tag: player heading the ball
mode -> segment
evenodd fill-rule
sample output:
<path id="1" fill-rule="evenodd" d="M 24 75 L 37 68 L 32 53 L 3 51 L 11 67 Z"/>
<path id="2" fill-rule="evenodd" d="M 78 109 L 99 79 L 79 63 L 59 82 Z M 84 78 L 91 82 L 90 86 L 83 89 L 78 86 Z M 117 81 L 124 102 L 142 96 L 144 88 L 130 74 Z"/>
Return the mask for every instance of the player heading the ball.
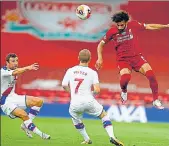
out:
<path id="1" fill-rule="evenodd" d="M 129 16 L 127 12 L 123 11 L 119 11 L 112 16 L 112 20 L 115 24 L 115 26 L 111 27 L 107 32 L 100 42 L 97 48 L 98 58 L 96 62 L 96 68 L 97 70 L 101 69 L 101 68 L 103 64 L 103 58 L 102 56 L 104 45 L 111 41 L 114 41 L 115 48 L 117 58 L 117 62 L 120 75 L 121 75 L 120 81 L 121 91 L 122 89 L 121 95 L 121 99 L 124 103 L 127 99 L 127 86 L 131 78 L 131 74 L 132 70 L 133 70 L 140 73 L 146 77 L 148 79 L 150 87 L 152 91 L 154 102 L 153 100 L 153 105 L 159 109 L 163 109 L 165 107 L 163 107 L 161 102 L 158 98 L 158 84 L 155 76 L 150 65 L 144 57 L 141 52 L 141 49 L 138 44 L 138 33 L 139 31 L 150 30 L 157 30 L 165 28 L 169 28 L 169 24 L 165 25 L 159 24 L 149 24 L 139 23 L 138 21 L 132 20 L 129 21 Z"/>

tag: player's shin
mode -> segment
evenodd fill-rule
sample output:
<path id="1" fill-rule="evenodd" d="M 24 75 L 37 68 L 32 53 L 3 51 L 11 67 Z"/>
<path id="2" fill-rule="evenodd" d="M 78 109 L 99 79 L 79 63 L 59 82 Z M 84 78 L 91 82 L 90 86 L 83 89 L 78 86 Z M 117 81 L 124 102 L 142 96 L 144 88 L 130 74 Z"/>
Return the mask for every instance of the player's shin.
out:
<path id="1" fill-rule="evenodd" d="M 89 141 L 90 139 L 86 131 L 85 127 L 83 123 L 77 123 L 79 124 L 75 125 L 76 128 L 83 137 L 85 141 Z"/>
<path id="2" fill-rule="evenodd" d="M 125 74 L 121 75 L 120 81 L 120 85 L 122 90 L 122 92 L 126 93 L 127 91 L 127 86 L 131 78 L 131 75 L 129 74 Z"/>
<path id="3" fill-rule="evenodd" d="M 72 117 L 72 121 L 75 127 L 79 132 L 81 134 L 85 141 L 89 141 L 90 139 L 87 133 L 84 125 L 81 120 L 77 120 L 73 118 Z"/>
<path id="4" fill-rule="evenodd" d="M 154 102 L 157 98 L 158 100 L 158 84 L 154 74 L 152 70 L 148 70 L 150 71 L 147 71 L 145 75 L 149 81 L 150 87 L 152 91 Z"/>
<path id="5" fill-rule="evenodd" d="M 102 119 L 103 126 L 105 129 L 110 138 L 113 137 L 111 138 L 115 138 L 115 136 L 113 130 L 113 126 L 111 122 L 109 117 L 107 116 L 109 115 L 105 115 Z"/>
<path id="6" fill-rule="evenodd" d="M 32 107 L 31 108 L 29 112 L 29 115 L 28 115 L 31 120 L 32 120 L 38 115 L 41 108 L 41 107 L 34 106 Z"/>

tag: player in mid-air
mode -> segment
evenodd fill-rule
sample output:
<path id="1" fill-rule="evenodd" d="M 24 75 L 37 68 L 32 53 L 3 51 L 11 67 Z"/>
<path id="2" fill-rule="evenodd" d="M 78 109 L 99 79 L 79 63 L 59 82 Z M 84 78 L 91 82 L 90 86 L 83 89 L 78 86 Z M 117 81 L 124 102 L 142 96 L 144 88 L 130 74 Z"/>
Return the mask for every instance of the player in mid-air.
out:
<path id="1" fill-rule="evenodd" d="M 141 53 L 140 48 L 138 45 L 138 41 L 137 34 L 138 31 L 149 30 L 156 30 L 165 28 L 169 28 L 169 23 L 168 25 L 154 24 L 148 24 L 140 23 L 136 21 L 129 21 L 129 16 L 127 12 L 123 11 L 119 11 L 112 16 L 112 21 L 116 23 L 114 24 L 117 26 L 112 27 L 108 30 L 106 34 L 100 42 L 97 49 L 98 56 L 98 60 L 96 61 L 96 65 L 95 65 L 97 70 L 101 68 L 103 63 L 103 59 L 102 54 L 104 46 L 110 41 L 113 40 L 114 42 L 117 58 L 117 62 L 119 70 L 121 76 L 120 81 L 121 91 L 122 89 L 121 96 L 122 102 L 125 102 L 127 99 L 127 86 L 131 78 L 131 74 L 132 70 L 139 72 L 145 76 L 149 81 L 150 87 L 152 91 L 154 102 L 153 100 L 153 105 L 159 109 L 163 109 L 165 107 L 163 107 L 161 102 L 158 98 L 158 84 L 154 74 L 151 67 L 147 61 L 145 59 Z"/>
<path id="2" fill-rule="evenodd" d="M 82 136 L 83 136 L 84 140 L 81 144 L 91 144 L 92 142 L 89 137 L 87 133 L 84 125 L 82 121 L 82 119 L 83 113 L 87 113 L 94 116 L 98 117 L 103 120 L 102 121 L 104 127 L 108 134 L 110 138 L 110 142 L 115 145 L 118 146 L 123 146 L 123 144 L 115 138 L 112 124 L 107 114 L 104 110 L 102 105 L 101 105 L 95 100 L 94 95 L 99 94 L 100 90 L 98 76 L 97 72 L 88 67 L 91 58 L 91 54 L 89 50 L 85 49 L 84 49 L 79 52 L 78 60 L 79 58 L 80 64 L 69 69 L 67 71 L 63 79 L 62 84 L 63 88 L 67 91 L 71 93 L 71 100 L 69 110 L 69 112 L 72 118 L 73 123 Z M 92 92 L 91 90 L 92 86 L 94 90 Z"/>
<path id="3" fill-rule="evenodd" d="M 27 71 L 33 70 L 37 70 L 40 66 L 36 63 L 32 64 L 32 65 L 20 68 L 18 68 L 18 58 L 16 54 L 11 53 L 7 55 L 6 60 L 6 66 L 4 66 L 1 70 L 1 94 L 0 103 L 2 111 L 11 118 L 15 118 L 17 117 L 24 121 L 21 125 L 21 129 L 25 131 L 26 135 L 31 138 L 32 136 L 31 131 L 36 134 L 40 136 L 43 139 L 50 139 L 50 135 L 44 133 L 39 130 L 32 121 L 36 117 L 40 110 L 43 104 L 43 100 L 37 97 L 30 96 L 24 95 L 19 95 L 15 93 L 15 85 L 17 80 L 17 76 Z M 25 110 L 29 106 L 30 110 L 28 115 Z"/>

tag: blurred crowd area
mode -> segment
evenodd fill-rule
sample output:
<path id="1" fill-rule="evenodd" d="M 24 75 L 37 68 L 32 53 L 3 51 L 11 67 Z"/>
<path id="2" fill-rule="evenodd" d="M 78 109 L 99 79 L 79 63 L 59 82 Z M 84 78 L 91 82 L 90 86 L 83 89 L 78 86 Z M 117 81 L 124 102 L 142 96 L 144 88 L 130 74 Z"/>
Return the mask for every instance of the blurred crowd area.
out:
<path id="1" fill-rule="evenodd" d="M 92 53 L 92 59 L 90 65 L 91 68 L 95 69 L 94 65 L 97 59 L 97 53 L 96 49 L 99 41 L 101 38 L 112 24 L 110 18 L 113 13 L 118 10 L 126 10 L 130 14 L 131 18 L 140 22 L 165 24 L 169 23 L 169 1 L 131 1 L 121 0 L 105 1 L 105 3 L 95 2 L 97 1 L 82 3 L 89 5 L 93 11 L 90 20 L 83 21 L 77 18 L 74 9 L 82 2 L 46 1 L 28 1 L 26 3 L 22 2 L 1 2 L 2 11 L 1 16 L 1 66 L 5 65 L 5 57 L 8 53 L 12 52 L 17 54 L 19 58 L 19 63 L 21 67 L 36 62 L 40 63 L 40 70 L 33 72 L 28 72 L 18 78 L 16 93 L 25 94 L 42 97 L 47 102 L 52 103 L 56 102 L 61 103 L 68 103 L 70 99 L 70 95 L 68 93 L 64 92 L 61 86 L 61 82 L 65 72 L 68 68 L 78 64 L 77 56 L 80 50 L 87 47 Z M 165 106 L 169 108 L 169 44 L 168 40 L 169 36 L 169 30 L 165 29 L 164 30 L 154 31 L 146 31 L 139 33 L 139 41 L 143 54 L 152 67 L 153 69 L 159 84 L 159 98 L 161 98 Z M 121 104 L 120 95 L 119 76 L 116 61 L 115 51 L 113 48 L 113 43 L 111 42 L 104 48 L 104 65 L 101 71 L 98 72 L 101 84 L 101 94 L 96 97 L 101 103 L 106 105 L 117 104 Z M 152 98 L 147 79 L 143 76 L 137 73 L 133 72 L 131 81 L 128 88 L 129 95 L 129 99 L 126 104 L 142 105 L 151 106 Z"/>

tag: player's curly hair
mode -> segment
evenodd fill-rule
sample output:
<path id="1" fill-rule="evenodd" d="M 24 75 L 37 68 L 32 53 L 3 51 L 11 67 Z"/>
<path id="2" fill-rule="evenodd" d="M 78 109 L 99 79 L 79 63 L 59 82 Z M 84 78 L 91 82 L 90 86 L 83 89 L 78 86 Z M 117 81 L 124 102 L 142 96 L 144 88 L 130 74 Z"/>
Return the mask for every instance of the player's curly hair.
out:
<path id="1" fill-rule="evenodd" d="M 6 61 L 9 62 L 9 59 L 12 58 L 16 58 L 17 56 L 17 55 L 13 53 L 9 53 L 6 57 Z"/>
<path id="2" fill-rule="evenodd" d="M 111 18 L 113 22 L 117 23 L 123 21 L 127 22 L 129 20 L 129 16 L 127 12 L 125 11 L 120 11 L 116 13 L 111 17 Z"/>

